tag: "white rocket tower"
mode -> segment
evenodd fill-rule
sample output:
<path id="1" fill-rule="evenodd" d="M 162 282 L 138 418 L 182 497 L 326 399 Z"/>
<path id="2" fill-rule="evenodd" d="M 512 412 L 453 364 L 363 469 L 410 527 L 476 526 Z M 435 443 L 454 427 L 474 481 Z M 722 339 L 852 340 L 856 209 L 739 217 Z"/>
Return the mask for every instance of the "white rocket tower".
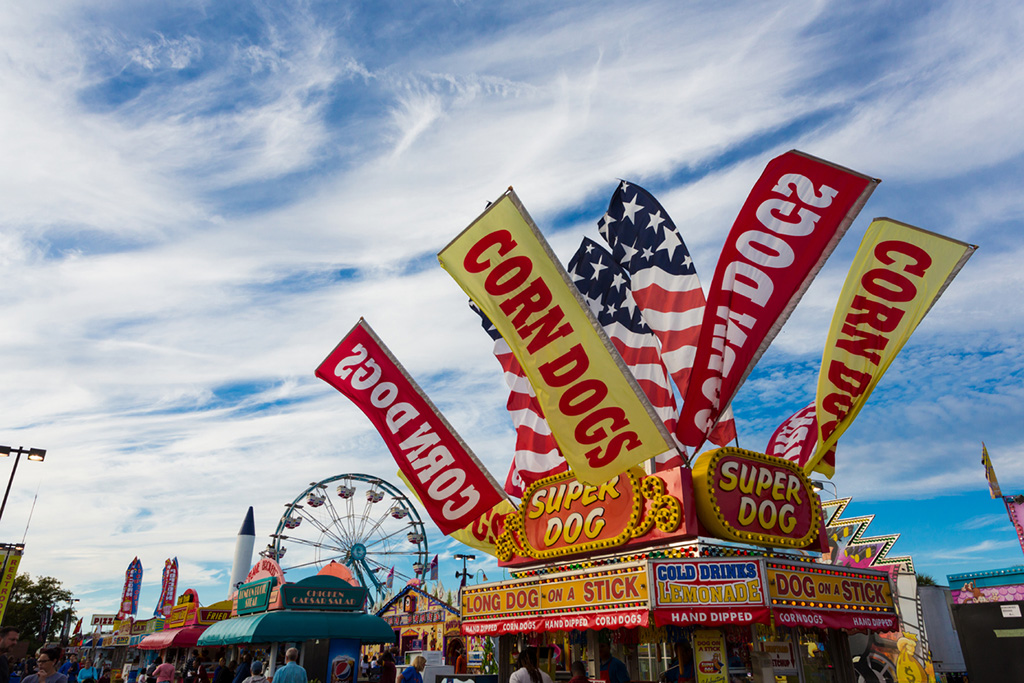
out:
<path id="1" fill-rule="evenodd" d="M 255 541 L 255 531 L 253 509 L 250 505 L 237 537 L 229 587 L 229 596 L 235 592 L 238 585 L 244 581 L 252 565 L 252 557 Z"/>

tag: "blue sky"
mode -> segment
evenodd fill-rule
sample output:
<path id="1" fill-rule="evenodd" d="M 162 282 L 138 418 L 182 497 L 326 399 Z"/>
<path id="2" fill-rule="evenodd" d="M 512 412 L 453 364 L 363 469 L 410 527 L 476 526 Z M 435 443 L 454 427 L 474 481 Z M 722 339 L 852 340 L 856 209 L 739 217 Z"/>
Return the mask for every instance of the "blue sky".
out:
<path id="1" fill-rule="evenodd" d="M 919 570 L 934 576 L 1022 563 L 1022 553 L 1000 503 L 988 498 L 979 456 L 984 439 L 1006 492 L 1024 491 L 1020 422 L 1024 277 L 1021 273 L 1024 158 L 1024 64 L 1016 57 L 1024 10 L 1013 2 L 857 3 L 260 2 L 131 3 L 114 1 L 6 6 L 0 13 L 0 316 L 0 443 L 47 448 L 46 463 L 22 463 L 0 529 L 6 540 L 20 540 L 38 491 L 23 569 L 57 576 L 76 592 L 85 614 L 113 610 L 126 566 L 138 554 L 146 569 L 141 613 L 152 611 L 164 558 L 179 557 L 183 587 L 195 587 L 205 603 L 224 597 L 236 530 L 252 504 L 261 545 L 290 501 L 312 481 L 351 471 L 393 478 L 394 464 L 367 420 L 312 373 L 359 316 L 365 316 L 495 475 L 503 480 L 513 444 L 500 369 L 460 290 L 436 264 L 435 254 L 508 186 L 512 184 L 564 262 L 595 228 L 619 177 L 640 183 L 657 196 L 680 228 L 707 287 L 729 225 L 768 159 L 793 147 L 882 179 L 882 183 L 734 402 L 742 446 L 761 449 L 779 422 L 810 399 L 834 303 L 861 236 L 872 217 L 887 216 L 979 245 L 980 249 L 929 314 L 839 445 L 836 487 L 855 500 L 847 514 L 877 514 L 871 532 L 903 534 L 893 552 L 913 555 Z M 442 555 L 442 577 L 454 575 L 456 546 L 434 533 L 430 550 Z"/>

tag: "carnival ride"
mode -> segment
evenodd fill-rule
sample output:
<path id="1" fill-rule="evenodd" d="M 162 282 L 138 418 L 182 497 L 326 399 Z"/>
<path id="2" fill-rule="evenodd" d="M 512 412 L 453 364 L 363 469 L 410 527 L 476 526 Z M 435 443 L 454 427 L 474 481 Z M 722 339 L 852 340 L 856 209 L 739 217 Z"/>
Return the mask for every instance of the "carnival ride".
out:
<path id="1" fill-rule="evenodd" d="M 416 509 L 398 488 L 375 476 L 348 472 L 312 483 L 290 503 L 271 537 L 271 542 L 260 554 L 278 562 L 284 571 L 306 568 L 318 569 L 334 560 L 348 567 L 361 584 L 369 590 L 372 603 L 387 596 L 391 586 L 388 576 L 392 570 L 403 586 L 410 578 L 409 570 L 418 577 L 427 565 L 428 551 L 427 533 Z"/>

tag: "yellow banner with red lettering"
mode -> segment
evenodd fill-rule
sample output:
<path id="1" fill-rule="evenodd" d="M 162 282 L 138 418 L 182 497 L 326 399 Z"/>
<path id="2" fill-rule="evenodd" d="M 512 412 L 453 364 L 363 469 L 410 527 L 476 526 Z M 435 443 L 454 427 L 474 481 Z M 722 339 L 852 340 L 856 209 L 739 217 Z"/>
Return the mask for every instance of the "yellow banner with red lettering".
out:
<path id="1" fill-rule="evenodd" d="M 4 553 L 3 567 L 2 576 L 0 576 L 0 621 L 2 619 L 7 607 L 14 583 L 22 554 L 22 550 L 18 549 L 6 549 Z"/>
<path id="2" fill-rule="evenodd" d="M 804 467 L 808 474 L 850 425 L 889 366 L 922 319 L 975 250 L 975 246 L 889 219 L 878 218 L 869 226 L 841 292 L 826 343 L 817 386 L 816 411 L 819 434 L 817 450 Z"/>
<path id="3" fill-rule="evenodd" d="M 675 451 L 672 439 L 628 369 L 511 188 L 437 255 L 441 264 L 488 317 L 511 348 L 529 380 L 559 448 L 580 482 L 597 485 L 652 457 Z"/>

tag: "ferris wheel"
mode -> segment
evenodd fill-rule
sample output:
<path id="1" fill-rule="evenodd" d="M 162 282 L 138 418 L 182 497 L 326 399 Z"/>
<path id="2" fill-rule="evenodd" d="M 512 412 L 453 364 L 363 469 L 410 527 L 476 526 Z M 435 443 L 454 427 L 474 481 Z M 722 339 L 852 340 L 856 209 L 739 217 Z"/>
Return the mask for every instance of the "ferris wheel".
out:
<path id="1" fill-rule="evenodd" d="M 375 603 L 388 594 L 387 577 L 392 570 L 401 587 L 411 578 L 410 571 L 418 577 L 423 574 L 428 555 L 427 535 L 419 514 L 403 493 L 393 485 L 372 475 L 348 473 L 312 483 L 290 503 L 271 537 L 271 543 L 260 554 L 278 562 L 283 570 L 321 567 L 333 560 L 347 566 L 366 589 Z"/>

